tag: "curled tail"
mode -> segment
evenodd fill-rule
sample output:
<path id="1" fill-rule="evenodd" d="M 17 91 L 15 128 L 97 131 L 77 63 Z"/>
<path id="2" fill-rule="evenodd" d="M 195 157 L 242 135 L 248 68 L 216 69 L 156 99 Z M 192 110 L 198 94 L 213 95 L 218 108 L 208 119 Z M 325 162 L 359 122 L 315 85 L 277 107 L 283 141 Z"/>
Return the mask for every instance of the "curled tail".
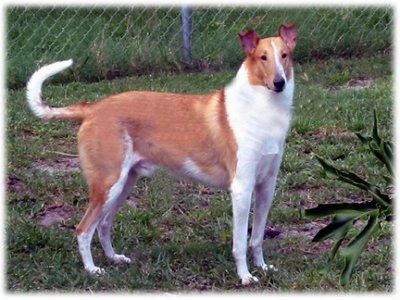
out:
<path id="1" fill-rule="evenodd" d="M 82 120 L 85 115 L 85 108 L 86 104 L 78 104 L 60 108 L 51 107 L 44 102 L 42 96 L 42 88 L 43 82 L 52 76 L 71 66 L 73 62 L 71 58 L 70 60 L 60 61 L 44 66 L 38 70 L 32 75 L 27 84 L 27 90 L 26 95 L 29 106 L 35 115 L 40 118 L 47 119 L 73 119 Z"/>

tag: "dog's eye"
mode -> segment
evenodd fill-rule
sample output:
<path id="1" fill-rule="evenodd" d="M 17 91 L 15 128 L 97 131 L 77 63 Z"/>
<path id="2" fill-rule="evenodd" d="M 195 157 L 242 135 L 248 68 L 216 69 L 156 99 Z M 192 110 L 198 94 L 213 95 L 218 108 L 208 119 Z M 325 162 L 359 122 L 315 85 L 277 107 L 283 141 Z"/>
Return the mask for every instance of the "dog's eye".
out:
<path id="1" fill-rule="evenodd" d="M 262 55 L 260 58 L 261 60 L 266 61 L 267 60 L 267 56 L 266 55 Z"/>
<path id="2" fill-rule="evenodd" d="M 282 57 L 281 55 L 282 59 L 285 59 L 287 57 L 287 53 L 282 53 Z"/>

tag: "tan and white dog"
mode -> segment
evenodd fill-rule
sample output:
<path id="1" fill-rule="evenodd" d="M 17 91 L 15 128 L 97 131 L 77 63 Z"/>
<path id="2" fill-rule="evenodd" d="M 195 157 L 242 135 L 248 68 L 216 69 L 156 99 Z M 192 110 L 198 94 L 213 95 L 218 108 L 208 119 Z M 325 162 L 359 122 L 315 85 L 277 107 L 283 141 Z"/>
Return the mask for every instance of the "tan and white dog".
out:
<path id="1" fill-rule="evenodd" d="M 95 103 L 80 103 L 61 108 L 51 107 L 44 103 L 41 93 L 43 81 L 72 65 L 72 60 L 57 62 L 43 67 L 33 74 L 27 85 L 27 99 L 30 107 L 36 116 L 46 119 L 69 119 L 81 121 L 81 126 L 78 133 L 78 148 L 81 165 L 89 190 L 89 204 L 85 214 L 76 229 L 79 247 L 85 269 L 92 273 L 104 273 L 103 269 L 95 266 L 91 253 L 91 241 L 96 228 L 106 256 L 113 261 L 130 263 L 131 259 L 114 251 L 111 241 L 110 234 L 113 219 L 139 176 L 149 176 L 158 166 L 167 169 L 178 175 L 197 180 L 207 185 L 229 190 L 232 198 L 233 214 L 233 254 L 242 284 L 259 281 L 248 270 L 246 254 L 247 244 L 248 221 L 252 198 L 254 192 L 254 215 L 250 243 L 255 265 L 266 271 L 274 267 L 265 263 L 262 251 L 263 237 L 267 218 L 273 199 L 276 181 L 283 154 L 285 140 L 291 120 L 294 85 L 293 54 L 296 44 L 296 27 L 292 24 L 284 24 L 279 27 L 277 36 L 261 39 L 253 29 L 239 35 L 246 57 L 233 81 L 225 88 L 210 94 L 202 95 L 189 95 L 143 91 L 131 91 L 110 96 Z"/>

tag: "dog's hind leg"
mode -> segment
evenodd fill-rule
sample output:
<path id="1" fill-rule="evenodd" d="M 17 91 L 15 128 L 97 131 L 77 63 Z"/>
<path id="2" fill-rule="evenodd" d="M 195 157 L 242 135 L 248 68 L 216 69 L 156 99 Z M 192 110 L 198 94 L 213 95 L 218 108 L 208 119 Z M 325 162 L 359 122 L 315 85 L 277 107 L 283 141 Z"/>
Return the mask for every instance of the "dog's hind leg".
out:
<path id="1" fill-rule="evenodd" d="M 101 243 L 108 257 L 118 261 L 131 261 L 123 256 L 116 256 L 111 244 L 110 233 L 111 223 L 116 213 L 123 202 L 128 191 L 128 187 L 133 184 L 135 177 L 132 169 L 133 161 L 132 142 L 129 136 L 125 132 L 121 135 L 119 131 L 111 126 L 112 122 L 105 122 L 108 128 L 102 128 L 98 126 L 94 127 L 89 122 L 89 125 L 82 125 L 78 137 L 78 145 L 81 164 L 89 189 L 89 204 L 85 214 L 81 221 L 77 227 L 79 249 L 85 269 L 91 273 L 104 273 L 104 270 L 95 266 L 93 260 L 91 252 L 91 243 L 94 232 L 98 227 Z M 107 129 L 109 133 L 109 139 L 103 139 L 93 138 L 97 136 L 99 131 L 106 131 Z"/>
<path id="2" fill-rule="evenodd" d="M 122 255 L 115 254 L 111 241 L 110 234 L 112 222 L 118 209 L 122 204 L 135 180 L 136 176 L 129 172 L 121 177 L 112 185 L 107 184 L 108 180 L 97 181 L 96 186 L 90 185 L 90 202 L 85 214 L 81 221 L 77 227 L 79 249 L 85 269 L 91 273 L 104 273 L 104 270 L 94 265 L 90 247 L 93 235 L 96 228 L 98 229 L 100 241 L 107 257 L 116 262 L 130 262 L 130 259 Z"/>
<path id="3" fill-rule="evenodd" d="M 94 232 L 102 217 L 103 213 L 103 206 L 105 199 L 105 189 L 98 189 L 91 187 L 90 190 L 90 197 L 89 204 L 84 216 L 78 225 L 76 229 L 79 249 L 81 255 L 85 270 L 91 273 L 96 273 L 101 274 L 105 272 L 104 269 L 98 267 L 94 265 L 93 258 L 91 252 L 91 243 Z"/>
<path id="4" fill-rule="evenodd" d="M 116 254 L 111 241 L 111 227 L 116 214 L 119 209 L 123 204 L 132 188 L 135 183 L 138 176 L 134 170 L 130 170 L 124 186 L 120 195 L 111 203 L 107 213 L 104 216 L 98 225 L 97 228 L 100 241 L 106 256 L 108 258 L 117 263 L 125 262 L 130 264 L 131 259 L 121 254 Z"/>

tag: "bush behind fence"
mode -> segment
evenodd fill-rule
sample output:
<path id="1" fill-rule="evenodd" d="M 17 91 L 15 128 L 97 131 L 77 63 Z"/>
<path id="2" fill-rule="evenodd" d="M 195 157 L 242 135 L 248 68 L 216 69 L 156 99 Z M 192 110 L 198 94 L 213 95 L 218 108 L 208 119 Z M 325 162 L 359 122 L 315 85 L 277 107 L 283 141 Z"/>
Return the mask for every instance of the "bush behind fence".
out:
<path id="1" fill-rule="evenodd" d="M 58 81 L 75 80 L 93 81 L 124 76 L 163 71 L 177 72 L 187 70 L 216 70 L 222 68 L 238 67 L 244 55 L 237 37 L 238 33 L 250 28 L 256 29 L 261 36 L 268 36 L 276 33 L 278 26 L 285 22 L 295 22 L 298 27 L 298 45 L 296 51 L 296 60 L 300 62 L 318 58 L 365 55 L 371 55 L 391 48 L 392 39 L 393 9 L 389 7 L 367 7 L 345 8 L 310 7 L 306 8 L 294 7 L 279 8 L 257 7 L 189 7 L 190 22 L 191 62 L 184 55 L 182 28 L 182 9 L 178 7 L 122 7 L 116 8 L 93 7 L 89 8 L 57 7 L 7 7 L 7 85 L 11 88 L 22 86 L 33 71 L 41 65 L 58 60 L 73 58 L 75 62 L 71 72 L 58 77 Z"/>

